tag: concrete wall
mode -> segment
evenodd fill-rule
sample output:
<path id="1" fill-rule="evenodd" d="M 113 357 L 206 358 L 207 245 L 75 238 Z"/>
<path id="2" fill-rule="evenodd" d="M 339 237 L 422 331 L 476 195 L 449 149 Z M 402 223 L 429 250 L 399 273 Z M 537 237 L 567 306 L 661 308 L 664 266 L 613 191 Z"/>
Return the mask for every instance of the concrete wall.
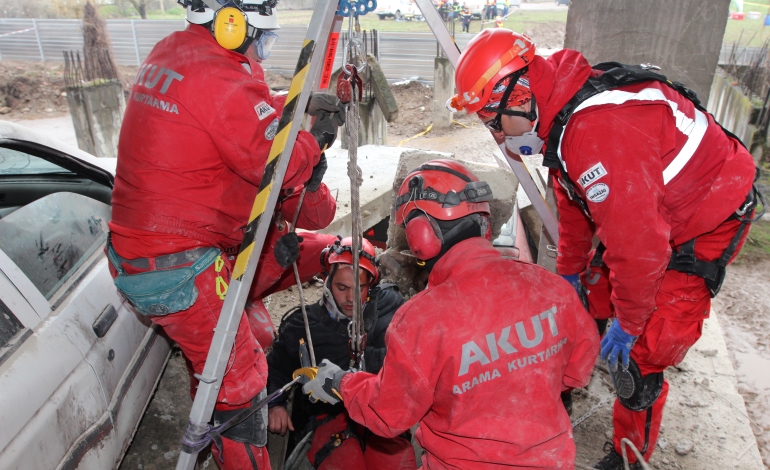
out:
<path id="1" fill-rule="evenodd" d="M 720 71 L 714 76 L 709 99 L 708 109 L 721 125 L 735 134 L 749 147 L 757 128 L 750 123 L 753 111 L 750 99 L 743 94 L 739 88 L 732 85 L 732 79 Z"/>
<path id="2" fill-rule="evenodd" d="M 632 64 L 651 63 L 660 66 L 667 77 L 681 82 L 693 89 L 704 102 L 708 98 L 725 30 L 730 0 L 578 0 L 570 5 L 566 28 L 565 47 L 581 51 L 592 64 L 608 61 L 615 61 Z"/>

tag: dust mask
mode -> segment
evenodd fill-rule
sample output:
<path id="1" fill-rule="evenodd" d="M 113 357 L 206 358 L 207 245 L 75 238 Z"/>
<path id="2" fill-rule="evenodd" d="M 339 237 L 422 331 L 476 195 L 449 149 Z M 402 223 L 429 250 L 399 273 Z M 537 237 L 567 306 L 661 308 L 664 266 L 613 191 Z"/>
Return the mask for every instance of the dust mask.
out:
<path id="1" fill-rule="evenodd" d="M 520 155 L 530 155 L 539 154 L 542 150 L 544 143 L 543 139 L 539 138 L 537 131 L 539 119 L 539 114 L 536 107 L 537 118 L 533 123 L 531 131 L 519 136 L 506 136 L 505 141 L 506 148 L 511 152 Z"/>
<path id="2" fill-rule="evenodd" d="M 538 137 L 537 133 L 534 130 L 526 133 L 520 136 L 506 136 L 505 143 L 506 147 L 509 151 L 518 155 L 531 155 L 540 153 L 544 144 L 544 141 Z"/>

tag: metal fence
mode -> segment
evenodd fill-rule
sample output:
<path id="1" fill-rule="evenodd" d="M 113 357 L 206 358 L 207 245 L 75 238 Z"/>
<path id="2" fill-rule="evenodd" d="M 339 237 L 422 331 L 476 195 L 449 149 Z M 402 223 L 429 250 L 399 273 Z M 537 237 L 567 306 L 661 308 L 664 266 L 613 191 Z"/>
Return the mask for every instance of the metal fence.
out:
<path id="1" fill-rule="evenodd" d="M 30 19 L 0 19 L 0 60 L 64 62 L 62 51 L 83 50 L 81 20 Z M 434 61 L 438 47 L 432 33 L 379 32 L 380 63 L 387 79 L 391 82 L 407 79 L 415 79 L 432 85 Z M 184 29 L 186 24 L 185 20 L 106 20 L 107 25 L 116 58 L 121 65 L 139 65 L 146 57 L 157 42 L 172 32 Z M 292 74 L 306 31 L 306 27 L 285 27 L 280 30 L 280 39 L 274 48 L 270 58 L 263 64 L 264 68 L 277 73 Z M 739 65 L 748 64 L 754 48 L 741 48 L 734 59 Z M 457 45 L 462 49 L 475 34 L 456 34 Z M 719 64 L 726 63 L 732 50 L 732 46 L 723 46 Z M 336 67 L 341 64 L 342 50 L 342 44 L 337 50 Z"/>
<path id="2" fill-rule="evenodd" d="M 0 19 L 0 60 L 63 62 L 63 51 L 83 50 L 81 20 L 23 19 Z M 387 78 L 390 82 L 412 78 L 432 85 L 434 61 L 438 45 L 431 33 L 411 33 L 379 32 L 380 63 Z M 147 56 L 155 44 L 170 33 L 184 29 L 186 25 L 185 20 L 106 20 L 107 26 L 117 62 L 122 65 L 139 65 Z M 273 49 L 271 56 L 262 66 L 276 73 L 292 74 L 306 33 L 306 27 L 284 27 L 279 31 L 280 39 Z M 472 38 L 473 34 L 461 34 L 456 37 L 458 45 L 462 48 Z M 337 53 L 336 66 L 341 65 L 342 47 L 341 43 Z"/>

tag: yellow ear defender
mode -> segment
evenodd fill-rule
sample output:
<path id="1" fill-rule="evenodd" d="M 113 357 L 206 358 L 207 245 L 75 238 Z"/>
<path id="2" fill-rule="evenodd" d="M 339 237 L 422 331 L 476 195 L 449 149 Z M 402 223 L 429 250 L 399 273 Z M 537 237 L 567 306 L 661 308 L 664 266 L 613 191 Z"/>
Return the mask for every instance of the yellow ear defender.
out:
<path id="1" fill-rule="evenodd" d="M 230 50 L 235 50 L 242 46 L 246 40 L 248 29 L 248 19 L 245 13 L 236 7 L 230 6 L 219 9 L 216 13 L 212 25 L 212 31 L 217 42 L 224 48 Z"/>

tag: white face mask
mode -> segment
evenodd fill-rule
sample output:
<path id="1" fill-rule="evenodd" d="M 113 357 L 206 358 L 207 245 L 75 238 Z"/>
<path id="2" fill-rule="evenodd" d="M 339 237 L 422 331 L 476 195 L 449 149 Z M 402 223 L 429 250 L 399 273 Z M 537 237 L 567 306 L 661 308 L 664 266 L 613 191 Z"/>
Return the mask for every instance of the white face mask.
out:
<path id="1" fill-rule="evenodd" d="M 520 155 L 531 155 L 540 153 L 544 144 L 543 140 L 539 138 L 536 131 L 539 120 L 539 112 L 536 106 L 535 110 L 537 118 L 532 125 L 532 130 L 519 136 L 506 136 L 505 141 L 506 148 L 511 152 Z"/>
<path id="2" fill-rule="evenodd" d="M 506 148 L 513 153 L 520 155 L 531 155 L 540 153 L 544 144 L 544 141 L 538 137 L 537 133 L 533 130 L 520 136 L 506 136 L 505 141 Z"/>

